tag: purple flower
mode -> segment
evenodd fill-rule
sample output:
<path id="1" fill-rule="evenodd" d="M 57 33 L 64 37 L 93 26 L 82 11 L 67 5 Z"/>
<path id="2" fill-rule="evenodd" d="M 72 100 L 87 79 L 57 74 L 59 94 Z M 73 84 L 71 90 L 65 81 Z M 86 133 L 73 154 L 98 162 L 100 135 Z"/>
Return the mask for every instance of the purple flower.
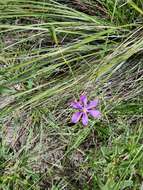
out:
<path id="1" fill-rule="evenodd" d="M 88 104 L 87 97 L 86 95 L 81 95 L 79 101 L 75 101 L 71 103 L 71 106 L 75 109 L 79 110 L 79 111 L 74 113 L 72 117 L 72 121 L 73 123 L 77 123 L 81 118 L 82 120 L 82 122 L 84 126 L 87 126 L 88 124 L 88 114 L 95 118 L 99 118 L 101 117 L 101 113 L 100 111 L 95 109 L 96 106 L 98 105 L 99 101 L 98 99 L 92 101 L 91 100 Z"/>

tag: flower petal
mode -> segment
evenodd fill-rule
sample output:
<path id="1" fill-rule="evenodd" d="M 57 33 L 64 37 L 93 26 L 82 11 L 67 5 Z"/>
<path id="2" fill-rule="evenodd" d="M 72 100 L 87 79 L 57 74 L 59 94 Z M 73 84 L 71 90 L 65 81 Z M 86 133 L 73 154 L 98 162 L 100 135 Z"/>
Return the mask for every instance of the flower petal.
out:
<path id="1" fill-rule="evenodd" d="M 85 106 L 87 106 L 87 96 L 85 95 L 81 95 L 80 98 L 81 103 Z"/>
<path id="2" fill-rule="evenodd" d="M 96 100 L 90 101 L 88 105 L 87 104 L 87 109 L 89 109 L 94 108 L 98 105 L 99 101 L 97 98 Z"/>
<path id="3" fill-rule="evenodd" d="M 82 115 L 82 112 L 77 112 L 73 114 L 72 119 L 72 123 L 77 123 L 80 119 Z"/>
<path id="4" fill-rule="evenodd" d="M 82 109 L 82 106 L 79 102 L 75 101 L 76 102 L 72 102 L 71 105 L 73 108 L 78 109 Z"/>
<path id="5" fill-rule="evenodd" d="M 82 122 L 84 126 L 88 125 L 88 117 L 86 113 L 83 113 L 82 120 Z"/>
<path id="6" fill-rule="evenodd" d="M 100 118 L 101 116 L 101 112 L 97 110 L 88 110 L 88 111 L 92 117 L 96 118 Z"/>

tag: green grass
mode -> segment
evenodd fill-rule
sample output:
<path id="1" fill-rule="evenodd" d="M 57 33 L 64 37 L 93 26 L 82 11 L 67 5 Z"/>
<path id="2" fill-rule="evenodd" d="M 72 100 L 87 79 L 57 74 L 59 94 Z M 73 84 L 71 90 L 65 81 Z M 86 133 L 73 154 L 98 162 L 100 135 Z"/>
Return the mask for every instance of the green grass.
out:
<path id="1" fill-rule="evenodd" d="M 142 188 L 143 174 L 143 147 L 142 143 L 143 139 L 142 117 L 143 113 L 143 80 L 142 76 L 143 70 L 143 5 L 142 0 L 125 0 L 121 1 L 115 0 L 103 0 L 99 1 L 89 0 L 70 1 L 50 0 L 4 0 L 0 0 L 0 130 L 0 190 L 44 190 L 48 189 L 55 190 L 130 190 L 138 190 Z M 71 118 L 73 111 L 69 106 L 70 102 L 79 97 L 82 92 L 86 93 L 89 99 L 100 98 L 99 108 L 103 114 L 101 120 L 90 119 L 88 127 L 84 128 L 80 123 L 76 125 L 71 124 Z"/>

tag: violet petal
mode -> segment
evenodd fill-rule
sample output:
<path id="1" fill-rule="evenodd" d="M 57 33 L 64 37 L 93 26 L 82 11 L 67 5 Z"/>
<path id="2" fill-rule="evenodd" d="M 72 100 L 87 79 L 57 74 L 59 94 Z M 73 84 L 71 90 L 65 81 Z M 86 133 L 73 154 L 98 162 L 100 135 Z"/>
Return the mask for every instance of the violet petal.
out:
<path id="1" fill-rule="evenodd" d="M 94 108 L 98 105 L 99 101 L 97 98 L 96 100 L 90 101 L 88 105 L 87 104 L 87 109 L 89 109 Z"/>
<path id="2" fill-rule="evenodd" d="M 73 114 L 72 119 L 72 123 L 77 123 L 80 119 L 82 115 L 82 112 L 77 112 Z"/>
<path id="3" fill-rule="evenodd" d="M 82 109 L 82 105 L 78 102 L 74 101 L 76 102 L 72 102 L 71 105 L 73 108 L 78 109 Z"/>
<path id="4" fill-rule="evenodd" d="M 88 111 L 92 117 L 96 118 L 100 118 L 101 116 L 101 112 L 97 110 L 88 110 Z"/>
<path id="5" fill-rule="evenodd" d="M 81 95 L 80 98 L 81 103 L 85 106 L 87 106 L 87 96 L 85 95 Z"/>
<path id="6" fill-rule="evenodd" d="M 86 113 L 83 113 L 82 118 L 82 122 L 84 126 L 87 126 L 88 124 L 88 117 Z"/>

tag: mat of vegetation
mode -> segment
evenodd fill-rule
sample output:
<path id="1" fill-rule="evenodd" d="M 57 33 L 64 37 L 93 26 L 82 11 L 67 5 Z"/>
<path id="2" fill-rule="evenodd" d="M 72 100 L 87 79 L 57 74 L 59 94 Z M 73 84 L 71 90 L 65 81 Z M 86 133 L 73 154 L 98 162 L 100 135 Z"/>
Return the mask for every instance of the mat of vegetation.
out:
<path id="1" fill-rule="evenodd" d="M 143 185 L 143 0 L 137 0 L 17 0 L 0 0 L 0 190 L 143 190 Z M 98 108 L 102 114 L 100 119 L 89 118 L 88 126 L 83 126 L 81 122 L 73 125 L 71 118 L 74 111 L 70 106 L 71 102 L 79 98 L 81 94 L 86 94 L 89 100 L 100 99 Z"/>

